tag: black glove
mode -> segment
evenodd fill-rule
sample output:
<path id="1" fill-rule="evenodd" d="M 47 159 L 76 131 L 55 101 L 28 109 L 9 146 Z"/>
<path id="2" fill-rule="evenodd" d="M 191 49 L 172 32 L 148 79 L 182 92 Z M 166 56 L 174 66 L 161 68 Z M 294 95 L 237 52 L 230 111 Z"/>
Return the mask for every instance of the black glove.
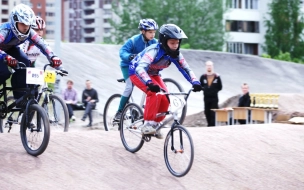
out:
<path id="1" fill-rule="evenodd" d="M 129 59 L 130 61 L 134 59 L 137 55 L 138 54 L 131 54 L 129 57 Z"/>
<path id="2" fill-rule="evenodd" d="M 68 75 L 68 71 L 67 71 L 64 69 L 60 69 L 60 71 L 61 71 L 63 75 Z"/>
<path id="3" fill-rule="evenodd" d="M 153 83 L 149 83 L 148 86 L 150 91 L 155 92 L 160 92 L 160 88 L 159 85 Z"/>
<path id="4" fill-rule="evenodd" d="M 193 86 L 193 92 L 198 92 L 204 89 L 202 87 L 200 84 L 193 84 L 192 88 Z"/>

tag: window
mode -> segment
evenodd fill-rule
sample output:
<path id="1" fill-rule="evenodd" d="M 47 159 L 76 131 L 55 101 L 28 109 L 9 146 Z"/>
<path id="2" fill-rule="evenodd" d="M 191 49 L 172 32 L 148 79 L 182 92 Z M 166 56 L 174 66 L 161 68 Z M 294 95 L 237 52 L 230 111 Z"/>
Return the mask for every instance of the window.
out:
<path id="1" fill-rule="evenodd" d="M 2 5 L 8 5 L 8 0 L 2 0 Z"/>
<path id="2" fill-rule="evenodd" d="M 53 7 L 54 5 L 54 3 L 46 3 L 46 7 Z"/>
<path id="3" fill-rule="evenodd" d="M 104 28 L 104 33 L 109 33 L 111 30 L 111 28 Z"/>
<path id="4" fill-rule="evenodd" d="M 54 31 L 52 30 L 46 30 L 46 34 L 54 34 Z"/>
<path id="5" fill-rule="evenodd" d="M 5 9 L 0 12 L 3 14 L 8 14 L 8 10 L 6 9 Z"/>
<path id="6" fill-rule="evenodd" d="M 39 3 L 37 3 L 37 8 L 40 9 L 41 8 L 41 4 Z"/>
<path id="7" fill-rule="evenodd" d="M 5 18 L 1 19 L 1 23 L 8 22 L 8 19 L 3 19 Z"/>
<path id="8" fill-rule="evenodd" d="M 245 54 L 258 55 L 258 44 L 254 44 L 244 43 L 244 52 Z"/>
<path id="9" fill-rule="evenodd" d="M 46 14 L 45 12 L 46 16 L 52 16 L 50 17 L 55 16 L 55 13 L 51 12 L 46 12 Z"/>
<path id="10" fill-rule="evenodd" d="M 238 53 L 242 54 L 243 52 L 243 43 L 236 43 L 228 42 L 227 45 L 227 51 L 233 53 Z"/>
<path id="11" fill-rule="evenodd" d="M 108 19 L 104 19 L 104 23 L 108 23 Z"/>
<path id="12" fill-rule="evenodd" d="M 232 0 L 231 3 L 231 8 L 237 9 L 241 9 L 242 7 L 242 0 Z"/>
<path id="13" fill-rule="evenodd" d="M 54 25 L 54 22 L 52 21 L 47 21 L 46 24 L 47 26 L 52 25 Z"/>
<path id="14" fill-rule="evenodd" d="M 258 0 L 245 0 L 245 8 L 248 9 L 258 9 Z"/>
<path id="15" fill-rule="evenodd" d="M 243 54 L 259 55 L 258 54 L 258 44 L 243 43 L 237 42 L 227 42 L 227 52 Z"/>
<path id="16" fill-rule="evenodd" d="M 239 21 L 227 20 L 226 23 L 226 31 L 239 32 L 246 32 L 255 33 L 259 33 L 259 22 L 253 21 Z"/>
<path id="17" fill-rule="evenodd" d="M 41 18 L 41 12 L 37 12 L 37 16 L 40 16 Z"/>

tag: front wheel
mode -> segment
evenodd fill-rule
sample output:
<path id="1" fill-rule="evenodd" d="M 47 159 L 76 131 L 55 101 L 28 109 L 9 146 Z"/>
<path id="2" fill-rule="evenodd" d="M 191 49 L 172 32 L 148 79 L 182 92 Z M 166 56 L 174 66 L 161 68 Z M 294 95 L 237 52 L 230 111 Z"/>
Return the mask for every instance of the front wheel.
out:
<path id="1" fill-rule="evenodd" d="M 183 126 L 179 125 L 177 125 L 172 128 L 168 133 L 165 140 L 164 147 L 164 157 L 166 165 L 171 174 L 177 177 L 181 177 L 187 174 L 191 168 L 193 163 L 194 155 L 194 148 L 192 139 L 190 134 Z"/>
<path id="2" fill-rule="evenodd" d="M 47 147 L 49 142 L 50 134 L 50 129 L 48 116 L 43 108 L 37 104 L 30 105 L 30 106 L 27 114 L 23 114 L 21 122 L 21 131 L 20 131 L 22 143 L 25 149 L 29 154 L 33 156 L 37 156 L 43 153 Z M 28 117 L 28 121 L 26 121 L 26 117 Z"/>
<path id="3" fill-rule="evenodd" d="M 3 119 L 0 118 L 0 133 L 3 133 Z"/>
<path id="4" fill-rule="evenodd" d="M 54 94 L 50 95 L 49 96 L 49 102 L 45 102 L 45 100 L 42 104 L 42 106 L 45 110 L 47 114 L 49 119 L 50 125 L 52 128 L 52 129 L 60 131 L 68 132 L 69 126 L 69 115 L 67 107 L 63 99 L 56 95 L 52 95 Z"/>
<path id="5" fill-rule="evenodd" d="M 138 105 L 134 103 L 131 103 L 126 106 L 122 112 L 122 114 L 120 122 L 120 134 L 121 140 L 123 144 L 126 149 L 127 150 L 133 153 L 138 152 L 136 151 L 140 150 L 144 143 L 141 132 L 141 127 L 143 124 L 143 113 L 142 109 Z"/>

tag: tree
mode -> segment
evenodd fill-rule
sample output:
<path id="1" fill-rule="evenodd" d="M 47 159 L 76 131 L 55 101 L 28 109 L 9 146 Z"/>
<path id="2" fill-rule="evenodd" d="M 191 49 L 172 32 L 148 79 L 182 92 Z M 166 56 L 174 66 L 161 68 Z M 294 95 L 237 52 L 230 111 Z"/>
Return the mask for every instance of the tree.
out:
<path id="1" fill-rule="evenodd" d="M 265 46 L 262 48 L 272 57 L 277 57 L 283 53 L 290 53 L 291 59 L 303 59 L 303 55 L 304 43 L 303 38 L 304 24 L 303 15 L 300 10 L 300 0 L 273 0 L 269 5 L 270 10 L 269 14 L 270 18 L 264 22 L 267 29 L 265 37 Z"/>
<path id="2" fill-rule="evenodd" d="M 172 23 L 177 25 L 184 30 L 188 38 L 183 41 L 183 44 L 187 44 L 187 47 L 194 49 L 204 49 L 222 51 L 225 39 L 224 38 L 225 33 L 223 23 L 223 15 L 225 11 L 224 0 L 197 0 L 199 1 L 182 0 L 178 1 L 174 0 L 155 0 L 151 1 L 135 0 L 120 0 L 113 3 L 113 10 L 119 19 L 114 19 L 110 22 L 115 29 L 113 34 L 115 37 L 115 43 L 120 44 L 130 37 L 138 32 L 137 26 L 140 19 L 145 18 L 151 18 L 155 20 L 159 26 L 166 23 Z"/>

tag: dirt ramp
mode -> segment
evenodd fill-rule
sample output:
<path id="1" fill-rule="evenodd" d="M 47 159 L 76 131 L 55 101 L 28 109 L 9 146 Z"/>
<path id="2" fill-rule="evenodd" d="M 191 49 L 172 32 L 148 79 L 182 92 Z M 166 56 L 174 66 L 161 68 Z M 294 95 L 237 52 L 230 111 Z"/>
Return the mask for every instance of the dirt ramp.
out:
<path id="1" fill-rule="evenodd" d="M 1 134 L 0 155 L 0 189 L 75 189 L 304 189 L 304 143 L 303 138 L 304 126 L 294 125 L 273 124 L 267 125 L 231 126 L 207 128 L 187 128 L 192 135 L 195 146 L 195 157 L 192 169 L 184 178 L 173 177 L 166 168 L 163 156 L 163 140 L 152 139 L 150 143 L 145 143 L 142 149 L 134 154 L 127 152 L 123 147 L 117 131 L 106 132 L 102 130 L 76 131 L 66 133 L 52 132 L 50 143 L 45 153 L 38 157 L 33 157 L 25 153 L 20 140 L 19 134 Z"/>

